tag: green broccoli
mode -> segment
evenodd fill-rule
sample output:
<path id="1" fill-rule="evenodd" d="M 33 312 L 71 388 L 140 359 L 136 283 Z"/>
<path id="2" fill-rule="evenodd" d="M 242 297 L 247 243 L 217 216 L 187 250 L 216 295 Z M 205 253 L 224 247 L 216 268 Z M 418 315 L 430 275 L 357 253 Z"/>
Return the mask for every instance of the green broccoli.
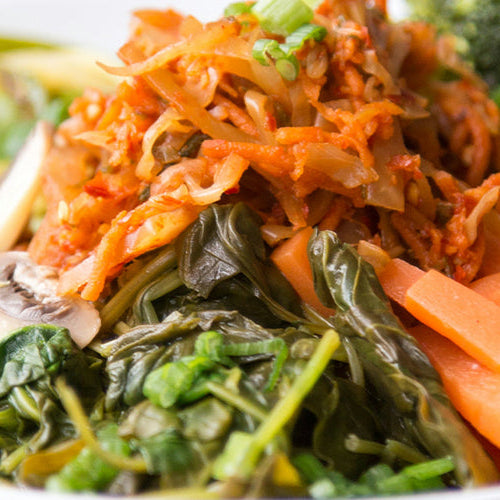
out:
<path id="1" fill-rule="evenodd" d="M 466 58 L 473 62 L 475 69 L 487 82 L 492 90 L 500 85 L 500 0 L 407 0 L 414 18 L 429 21 L 436 25 L 441 32 L 451 32 L 458 37 L 458 48 Z"/>

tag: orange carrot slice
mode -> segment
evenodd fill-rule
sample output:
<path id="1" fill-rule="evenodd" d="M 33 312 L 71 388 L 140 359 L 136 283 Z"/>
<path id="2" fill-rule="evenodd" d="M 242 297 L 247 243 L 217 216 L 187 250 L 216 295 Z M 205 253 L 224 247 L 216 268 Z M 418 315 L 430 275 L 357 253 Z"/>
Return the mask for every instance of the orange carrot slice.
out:
<path id="1" fill-rule="evenodd" d="M 404 306 L 409 312 L 424 324 L 451 340 L 471 356 L 495 372 L 500 372 L 500 307 L 473 290 L 434 270 L 430 270 L 407 289 Z"/>
<path id="2" fill-rule="evenodd" d="M 417 267 L 410 264 L 405 261 L 396 258 L 391 260 L 378 275 L 379 280 L 387 296 L 402 306 L 404 306 L 406 293 L 408 289 L 412 285 L 426 273 Z"/>
<path id="3" fill-rule="evenodd" d="M 441 377 L 445 389 L 451 401 L 457 410 L 484 436 L 497 446 L 500 446 L 500 374 L 493 371 L 478 362 L 450 341 L 423 325 L 408 330 L 416 339 Z"/>
<path id="4" fill-rule="evenodd" d="M 500 306 L 500 272 L 497 272 L 476 280 L 469 284 L 469 288 L 470 288 L 476 292 Z"/>
<path id="5" fill-rule="evenodd" d="M 325 316 L 329 316 L 333 314 L 333 310 L 324 306 L 320 301 L 315 292 L 312 272 L 307 255 L 307 247 L 309 240 L 313 233 L 312 227 L 306 227 L 300 230 L 274 250 L 271 256 L 272 260 L 284 275 L 296 291 L 303 301 L 311 306 L 317 311 Z"/>

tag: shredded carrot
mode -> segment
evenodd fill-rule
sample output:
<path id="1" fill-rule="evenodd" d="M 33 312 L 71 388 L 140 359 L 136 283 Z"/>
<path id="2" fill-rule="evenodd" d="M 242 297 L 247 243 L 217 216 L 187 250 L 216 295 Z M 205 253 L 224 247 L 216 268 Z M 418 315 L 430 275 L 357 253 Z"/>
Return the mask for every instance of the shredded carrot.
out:
<path id="1" fill-rule="evenodd" d="M 312 22 L 327 27 L 328 35 L 320 42 L 310 41 L 297 51 L 298 75 L 294 82 L 283 79 L 276 64 L 263 65 L 252 56 L 255 40 L 268 37 L 255 17 L 244 13 L 207 24 L 169 10 L 139 10 L 133 16 L 129 40 L 118 50 L 123 67 L 100 66 L 117 75 L 127 76 L 110 96 L 89 89 L 70 106 L 70 117 L 58 130 L 45 166 L 44 189 L 48 212 L 28 249 L 36 261 L 58 267 L 64 274 L 67 290 L 82 290 L 85 297 L 97 298 L 124 263 L 173 239 L 209 203 L 244 201 L 260 213 L 267 226 L 281 229 L 268 240 L 278 242 L 277 234 L 289 234 L 312 223 L 347 234 L 351 243 L 363 240 L 380 245 L 389 256 L 415 260 L 422 269 L 440 269 L 464 284 L 500 269 L 500 245 L 494 220 L 500 174 L 490 174 L 498 162 L 499 111 L 489 97 L 487 86 L 451 52 L 430 26 L 416 21 L 393 25 L 383 18 L 385 1 L 376 2 L 382 16 L 371 24 L 362 4 L 320 5 Z M 443 59 L 459 68 L 457 81 L 441 83 L 432 75 Z M 87 277 L 73 269 L 81 264 L 88 270 Z M 329 205 L 318 209 L 317 200 L 328 200 Z M 379 43 L 382 31 L 387 43 Z M 285 39 L 272 35 L 279 44 Z"/>

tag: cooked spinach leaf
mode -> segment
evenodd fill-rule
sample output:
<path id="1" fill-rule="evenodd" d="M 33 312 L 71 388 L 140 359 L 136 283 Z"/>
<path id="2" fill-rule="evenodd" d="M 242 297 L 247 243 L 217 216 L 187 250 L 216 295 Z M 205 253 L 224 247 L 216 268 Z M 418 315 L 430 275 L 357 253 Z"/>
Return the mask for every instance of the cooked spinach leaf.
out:
<path id="1" fill-rule="evenodd" d="M 193 354 L 199 333 L 215 330 L 223 336 L 227 344 L 253 343 L 271 340 L 283 333 L 283 329 L 266 329 L 234 311 L 215 310 L 191 312 L 194 308 L 190 306 L 185 308 L 186 315 L 181 310 L 172 314 L 161 323 L 154 325 L 143 325 L 134 328 L 112 343 L 111 352 L 107 360 L 106 370 L 110 382 L 106 395 L 106 406 L 109 411 L 119 404 L 134 405 L 143 399 L 142 388 L 147 375 L 168 363 L 176 362 L 183 357 Z M 270 352 L 246 353 L 242 357 L 243 363 L 259 359 L 269 359 L 273 357 L 274 349 Z"/>
<path id="2" fill-rule="evenodd" d="M 366 375 L 370 390 L 374 390 L 378 398 L 376 408 L 378 419 L 386 437 L 398 440 L 424 452 L 435 458 L 451 456 L 456 464 L 455 476 L 458 483 L 464 485 L 474 481 L 474 475 L 478 469 L 478 463 L 488 464 L 489 459 L 455 413 L 432 366 L 415 341 L 405 330 L 394 314 L 371 265 L 364 261 L 351 246 L 342 243 L 334 232 L 324 231 L 313 236 L 309 244 L 309 256 L 313 271 L 316 290 L 324 305 L 336 308 L 336 314 L 331 320 L 333 326 L 349 341 L 356 351 Z"/>
<path id="3" fill-rule="evenodd" d="M 260 234 L 260 221 L 258 216 L 244 204 L 240 203 L 235 205 L 211 206 L 200 214 L 199 219 L 188 228 L 180 237 L 178 246 L 179 264 L 179 275 L 185 285 L 205 299 L 214 293 L 215 297 L 223 297 L 227 308 L 236 302 L 238 310 L 248 317 L 267 326 L 278 326 L 277 320 L 295 322 L 302 316 L 300 305 L 296 294 L 291 286 L 267 258 L 267 251 Z M 258 307 L 259 315 L 255 315 L 254 307 Z"/>
<path id="4" fill-rule="evenodd" d="M 14 453 L 24 450 L 24 454 L 38 450 L 51 444 L 74 436 L 74 427 L 60 405 L 58 395 L 52 384 L 57 376 L 64 376 L 80 395 L 85 408 L 90 409 L 102 393 L 99 360 L 82 352 L 73 342 L 67 329 L 49 325 L 35 325 L 18 329 L 0 342 L 0 428 L 8 430 L 10 436 L 20 447 Z M 10 473 L 11 454 L 2 457 L 0 464 L 0 472 Z M 20 461 L 25 455 L 19 455 Z"/>

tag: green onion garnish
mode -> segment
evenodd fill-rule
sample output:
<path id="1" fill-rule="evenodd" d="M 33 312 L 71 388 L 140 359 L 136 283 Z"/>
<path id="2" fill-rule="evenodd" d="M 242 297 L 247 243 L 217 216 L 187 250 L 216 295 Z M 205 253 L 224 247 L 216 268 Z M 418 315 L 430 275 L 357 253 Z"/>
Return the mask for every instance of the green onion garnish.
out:
<path id="1" fill-rule="evenodd" d="M 275 39 L 260 39 L 255 42 L 252 51 L 252 56 L 261 64 L 267 66 L 274 64 L 281 76 L 287 80 L 292 81 L 296 79 L 298 75 L 300 67 L 298 60 L 294 53 L 302 48 L 305 42 L 309 40 L 320 42 L 326 35 L 326 29 L 321 26 L 313 24 L 304 24 L 287 37 L 284 44 L 279 44 Z"/>
<path id="2" fill-rule="evenodd" d="M 276 40 L 268 39 L 260 39 L 255 42 L 252 50 L 252 54 L 253 58 L 257 60 L 261 64 L 265 66 L 269 66 L 274 59 L 285 57 L 286 54 L 280 49 L 279 44 Z"/>
<path id="3" fill-rule="evenodd" d="M 327 31 L 324 27 L 314 24 L 304 24 L 287 37 L 284 44 L 281 44 L 281 49 L 288 54 L 302 49 L 306 41 L 311 40 L 318 42 L 322 41 L 326 37 Z"/>
<path id="4" fill-rule="evenodd" d="M 258 19 L 263 29 L 268 32 L 286 36 L 293 32 L 302 25 L 310 22 L 313 17 L 313 9 L 302 0 L 259 0 L 252 6 L 252 11 Z"/>
<path id="5" fill-rule="evenodd" d="M 293 54 L 284 58 L 277 60 L 275 64 L 276 68 L 283 78 L 289 81 L 293 81 L 297 78 L 299 71 L 299 64 L 297 59 Z"/>
<path id="6" fill-rule="evenodd" d="M 292 81 L 297 78 L 300 66 L 298 61 L 294 54 L 288 54 L 283 51 L 281 45 L 276 40 L 268 39 L 260 39 L 255 42 L 252 52 L 253 57 L 261 64 L 267 66 L 273 63 L 281 76 L 287 80 Z"/>

